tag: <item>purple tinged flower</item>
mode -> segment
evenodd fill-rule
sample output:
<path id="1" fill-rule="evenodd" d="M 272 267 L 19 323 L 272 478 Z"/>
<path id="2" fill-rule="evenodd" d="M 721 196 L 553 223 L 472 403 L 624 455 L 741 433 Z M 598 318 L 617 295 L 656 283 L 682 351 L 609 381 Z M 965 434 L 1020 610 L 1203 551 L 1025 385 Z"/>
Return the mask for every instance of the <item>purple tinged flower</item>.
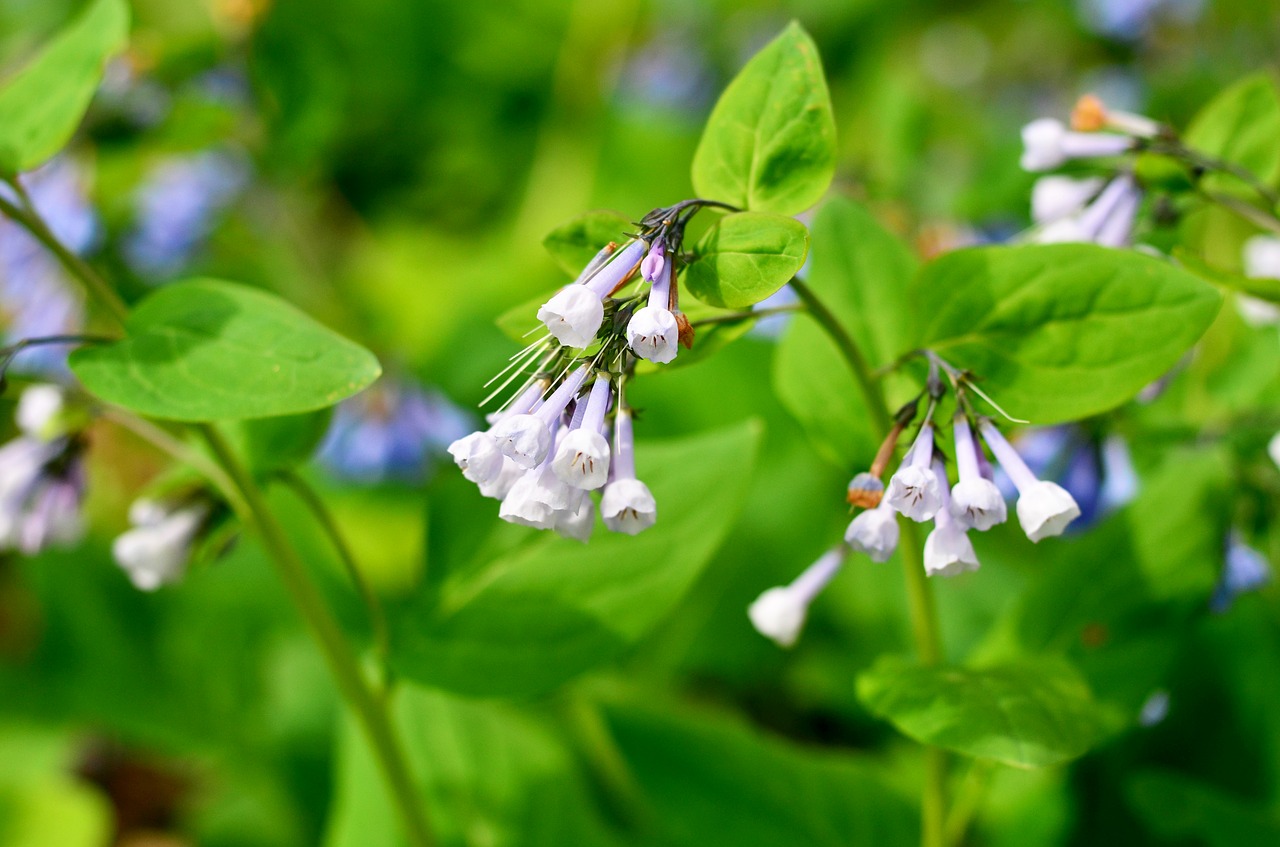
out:
<path id="1" fill-rule="evenodd" d="M 875 508 L 863 511 L 852 520 L 845 533 L 844 540 L 854 551 L 864 553 L 875 562 L 887 562 L 893 554 L 899 542 L 900 534 L 896 512 L 884 497 Z"/>
<path id="2" fill-rule="evenodd" d="M 668 363 L 677 356 L 679 344 L 679 329 L 677 321 L 670 309 L 670 295 L 672 280 L 672 269 L 670 263 L 663 262 L 658 268 L 657 277 L 650 290 L 647 305 L 634 313 L 627 326 L 628 343 L 635 354 L 641 358 L 660 364 Z"/>
<path id="3" fill-rule="evenodd" d="M 981 425 L 981 433 L 997 460 L 1013 482 L 1019 493 L 1016 508 L 1021 526 L 1031 541 L 1037 542 L 1045 538 L 1060 535 L 1071 521 L 1080 515 L 1080 508 L 1070 494 L 1056 483 L 1037 479 L 1020 456 L 990 421 L 984 420 Z"/>
<path id="4" fill-rule="evenodd" d="M 567 510 L 557 513 L 553 528 L 556 533 L 563 537 L 577 540 L 585 544 L 590 540 L 594 529 L 595 521 L 595 505 L 589 497 L 582 497 L 577 510 L 571 512 Z"/>
<path id="5" fill-rule="evenodd" d="M 486 486 L 496 483 L 511 460 L 504 455 L 490 431 L 476 431 L 452 442 L 447 449 L 466 479 L 480 485 L 483 493 Z M 547 384 L 545 380 L 538 380 L 533 382 L 515 397 L 508 409 L 493 416 L 494 423 L 510 415 L 527 413 L 541 403 L 541 395 Z"/>
<path id="6" fill-rule="evenodd" d="M 1037 234 L 1037 241 L 1044 243 L 1060 243 L 1081 242 L 1116 248 L 1127 246 L 1131 243 L 1132 235 L 1143 192 L 1131 175 L 1125 174 L 1112 179 L 1095 199 L 1076 214 L 1061 218 L 1046 226 Z"/>
<path id="7" fill-rule="evenodd" d="M 953 518 L 948 492 L 946 469 L 940 459 L 934 459 L 933 471 L 939 482 L 939 490 L 942 502 L 935 518 L 935 527 L 926 539 L 924 550 L 924 565 L 928 576 L 954 576 L 979 569 L 979 562 L 965 527 Z"/>
<path id="8" fill-rule="evenodd" d="M 765 590 L 748 608 L 748 616 L 753 626 L 759 633 L 785 648 L 794 646 L 806 621 L 808 610 L 812 602 L 841 569 L 848 552 L 845 547 L 839 546 L 826 552 L 790 584 Z"/>
<path id="9" fill-rule="evenodd" d="M 16 550 L 31 556 L 50 546 L 65 546 L 79 542 L 84 530 L 81 509 L 85 486 L 81 443 L 66 434 L 61 422 L 63 402 L 60 388 L 37 384 L 26 390 L 19 402 L 18 423 L 23 434 L 0 447 L 0 550 Z"/>
<path id="10" fill-rule="evenodd" d="M 642 261 L 640 267 L 642 278 L 649 282 L 655 282 L 666 266 L 664 242 L 658 241 L 652 247 Z"/>
<path id="11" fill-rule="evenodd" d="M 603 490 L 600 509 L 605 524 L 612 531 L 635 535 L 656 523 L 656 501 L 646 485 L 635 477 L 634 444 L 630 409 L 620 405 L 617 413 L 614 428 L 615 442 L 612 457 L 612 477 Z"/>
<path id="12" fill-rule="evenodd" d="M 1105 180 L 1099 177 L 1080 179 L 1059 175 L 1049 175 L 1037 180 L 1032 189 L 1031 204 L 1032 220 L 1039 225 L 1049 224 L 1081 212 L 1088 202 L 1098 194 L 1105 184 Z"/>
<path id="13" fill-rule="evenodd" d="M 164 585 L 179 581 L 185 573 L 197 538 L 205 527 L 211 510 L 208 503 L 202 502 L 174 505 L 143 499 L 132 505 L 129 516 L 133 527 L 115 539 L 112 548 L 114 557 L 137 589 L 144 591 L 153 591 Z"/>
<path id="14" fill-rule="evenodd" d="M 891 478 L 884 497 L 894 509 L 914 521 L 921 522 L 933 519 L 942 504 L 938 480 L 930 466 L 933 453 L 933 425 L 927 421 L 921 428 L 901 467 Z"/>
<path id="15" fill-rule="evenodd" d="M 526 469 L 536 468 L 547 458 L 552 442 L 551 424 L 559 419 L 568 405 L 574 398 L 589 372 L 589 365 L 582 365 L 566 378 L 561 384 L 534 412 L 508 415 L 495 423 L 490 432 L 504 454 Z"/>
<path id="16" fill-rule="evenodd" d="M 555 476 L 550 468 L 551 457 L 546 455 L 542 464 L 534 468 L 526 470 L 515 482 L 501 503 L 499 515 L 502 519 L 515 524 L 538 529 L 551 529 L 556 521 L 556 509 L 545 501 L 544 489 L 541 485 L 545 475 Z"/>
<path id="17" fill-rule="evenodd" d="M 1170 696 L 1168 690 L 1158 689 L 1151 693 L 1141 706 L 1138 718 L 1138 724 L 1146 729 L 1157 725 L 1167 717 L 1170 705 Z"/>
<path id="18" fill-rule="evenodd" d="M 647 242 L 637 238 L 615 253 L 605 249 L 592 260 L 576 282 L 562 289 L 538 310 L 537 317 L 561 344 L 575 348 L 583 348 L 589 345 L 598 333 L 603 320 L 603 301 L 637 267 L 648 248 Z"/>
<path id="19" fill-rule="evenodd" d="M 1271 581 L 1272 575 L 1267 558 L 1259 551 L 1245 543 L 1238 532 L 1233 531 L 1228 535 L 1223 567 L 1218 583 L 1210 600 L 1210 610 L 1219 614 L 1227 612 L 1240 595 L 1260 589 Z"/>
<path id="20" fill-rule="evenodd" d="M 610 381 L 605 375 L 597 375 L 586 403 L 582 406 L 583 414 L 580 423 L 565 436 L 556 450 L 552 466 L 556 475 L 566 484 L 582 491 L 594 490 L 604 485 L 608 479 L 611 453 L 608 441 L 601 433 L 612 395 Z"/>
<path id="21" fill-rule="evenodd" d="M 1021 133 L 1024 147 L 1021 163 L 1022 169 L 1033 172 L 1052 170 L 1073 159 L 1104 157 L 1123 154 L 1133 149 L 1133 139 L 1125 135 L 1073 132 L 1061 121 L 1051 118 L 1042 118 L 1033 121 L 1024 126 Z"/>
<path id="22" fill-rule="evenodd" d="M 979 463 L 981 449 L 974 439 L 967 418 L 963 415 L 957 415 L 954 424 L 955 449 L 959 480 L 950 493 L 949 507 L 951 515 L 960 526 L 985 531 L 1007 520 L 1007 509 L 1003 496 L 995 483 L 983 476 Z"/>

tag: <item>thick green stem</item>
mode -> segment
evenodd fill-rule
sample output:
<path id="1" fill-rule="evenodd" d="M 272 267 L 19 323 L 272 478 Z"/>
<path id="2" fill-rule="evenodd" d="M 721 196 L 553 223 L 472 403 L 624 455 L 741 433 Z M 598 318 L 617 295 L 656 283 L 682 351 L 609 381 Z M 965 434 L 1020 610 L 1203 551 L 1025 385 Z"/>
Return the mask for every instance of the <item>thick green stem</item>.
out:
<path id="1" fill-rule="evenodd" d="M 371 690 L 343 634 L 308 575 L 305 566 L 267 505 L 261 490 L 214 426 L 205 424 L 198 427 L 214 455 L 234 482 L 248 509 L 249 526 L 260 536 L 296 606 L 312 630 L 342 694 L 354 711 L 372 748 L 397 807 L 410 843 L 415 847 L 431 847 L 434 843 L 414 782 L 391 723 L 385 701 Z"/>
<path id="2" fill-rule="evenodd" d="M 925 665 L 939 665 L 943 659 L 940 632 L 931 588 L 924 569 L 922 550 L 916 525 L 908 520 L 902 528 L 900 546 L 909 608 L 916 650 Z M 811 315 L 836 344 L 853 374 L 880 436 L 888 434 L 893 422 L 883 392 L 863 354 L 835 316 L 805 284 L 794 279 L 791 284 Z M 925 744 L 924 751 L 925 778 L 922 799 L 922 847 L 945 847 L 947 756 L 943 750 Z"/>

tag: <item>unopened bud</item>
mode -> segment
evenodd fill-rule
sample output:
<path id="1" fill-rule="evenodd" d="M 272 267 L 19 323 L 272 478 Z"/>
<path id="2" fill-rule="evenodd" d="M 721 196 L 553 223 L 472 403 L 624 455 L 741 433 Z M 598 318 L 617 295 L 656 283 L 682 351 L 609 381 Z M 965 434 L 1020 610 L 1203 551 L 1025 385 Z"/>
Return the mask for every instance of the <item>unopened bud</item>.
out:
<path id="1" fill-rule="evenodd" d="M 868 509 L 872 509 L 879 505 L 884 493 L 884 484 L 879 478 L 868 472 L 861 472 L 854 477 L 849 484 L 847 492 L 847 500 L 851 506 Z"/>
<path id="2" fill-rule="evenodd" d="M 1096 132 L 1107 126 L 1108 120 L 1108 114 L 1104 104 L 1098 97 L 1092 94 L 1086 94 L 1079 98 L 1072 111 L 1070 125 L 1073 130 L 1083 132 Z"/>
<path id="3" fill-rule="evenodd" d="M 683 346 L 687 349 L 692 349 L 694 340 L 695 332 L 694 328 L 688 318 L 684 313 L 676 311 L 674 314 L 677 324 L 679 344 Z"/>

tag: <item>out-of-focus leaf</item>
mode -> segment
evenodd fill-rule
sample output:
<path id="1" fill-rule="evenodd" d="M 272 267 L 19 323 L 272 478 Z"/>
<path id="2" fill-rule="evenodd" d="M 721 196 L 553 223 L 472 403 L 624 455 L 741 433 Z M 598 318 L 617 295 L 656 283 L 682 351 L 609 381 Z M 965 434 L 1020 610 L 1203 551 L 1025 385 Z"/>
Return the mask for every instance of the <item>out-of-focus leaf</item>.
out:
<path id="1" fill-rule="evenodd" d="M 806 751 L 759 735 L 733 723 L 702 718 L 679 717 L 640 707 L 611 707 L 607 715 L 621 749 L 653 809 L 653 818 L 665 844 L 682 847 L 722 844 L 740 847 L 789 847 L 800 844 L 822 847 L 876 847 L 912 843 L 918 836 L 918 824 L 912 804 L 882 783 L 871 761 L 851 756 Z"/>
<path id="2" fill-rule="evenodd" d="M 435 686 L 474 695 L 524 695 L 548 690 L 589 668 L 611 660 L 658 623 L 695 580 L 732 523 L 744 491 L 760 435 L 755 422 L 667 444 L 643 445 L 637 452 L 640 474 L 658 500 L 658 524 L 635 537 L 599 532 L 587 546 L 561 539 L 547 539 L 496 559 L 485 566 L 442 575 L 418 601 L 395 611 L 392 618 L 394 633 L 393 665 L 406 677 Z"/>
<path id="3" fill-rule="evenodd" d="M 562 268 L 572 276 L 576 278 L 587 264 L 610 242 L 623 243 L 627 238 L 627 234 L 636 228 L 627 218 L 616 212 L 605 210 L 599 210 L 583 214 L 559 226 L 543 238 L 543 245 Z"/>
<path id="4" fill-rule="evenodd" d="M 76 746 L 74 736 L 46 728 L 28 725 L 0 725 L 0 847 L 96 847 L 108 843 L 113 828 L 110 804 L 94 787 L 73 778 Z"/>
<path id="5" fill-rule="evenodd" d="M 107 59 L 124 46 L 129 29 L 129 9 L 124 0 L 95 0 L 26 66 L 0 88 L 0 174 L 13 174 L 33 169 L 57 153 L 69 140 L 80 122 L 101 79 Z"/>
<path id="6" fill-rule="evenodd" d="M 129 315 L 124 340 L 79 348 L 69 357 L 72 369 L 88 389 L 100 399 L 149 416 L 186 421 L 205 421 L 259 418 L 294 414 L 328 407 L 370 385 L 380 374 L 379 362 L 369 351 L 321 325 L 276 296 L 252 288 L 215 280 L 196 280 L 169 285 L 146 298 Z"/>
<path id="7" fill-rule="evenodd" d="M 915 740 L 967 755 L 1023 767 L 1039 767 L 1058 764 L 1080 756 L 1098 739 L 1106 718 L 1078 673 L 1063 660 L 1043 658 L 1023 663 L 978 668 L 928 667 L 895 657 L 886 657 L 858 677 L 858 696 L 872 712 L 892 722 L 902 732 Z"/>
<path id="8" fill-rule="evenodd" d="M 772 295 L 788 282 L 803 265 L 808 251 L 808 233 L 804 225 L 790 217 L 753 212 L 743 212 L 724 217 L 703 235 L 695 247 L 693 260 L 687 267 L 682 280 L 691 294 L 709 305 L 727 308 L 747 308 Z"/>
<path id="9" fill-rule="evenodd" d="M 1192 842 L 1210 847 L 1232 847 L 1280 843 L 1280 819 L 1235 797 L 1183 776 L 1169 772 L 1148 771 L 1134 775 L 1126 786 L 1126 795 L 1130 806 L 1151 832 L 1163 839 Z"/>
<path id="10" fill-rule="evenodd" d="M 1190 272 L 1213 284 L 1275 303 L 1280 303 L 1280 279 L 1269 277 L 1249 277 L 1215 267 L 1197 255 L 1183 248 L 1174 248 L 1173 255 Z"/>
<path id="11" fill-rule="evenodd" d="M 313 454 L 326 434 L 332 415 L 331 407 L 298 414 L 238 421 L 231 430 L 233 439 L 239 447 L 243 458 L 255 473 L 264 474 L 305 463 Z"/>
<path id="12" fill-rule="evenodd" d="M 699 196 L 752 210 L 793 216 L 817 202 L 830 184 L 835 164 L 835 127 L 828 91 L 816 45 L 800 25 L 794 22 L 751 59 L 723 93 L 710 116 L 693 160 L 692 181 Z"/>
<path id="13" fill-rule="evenodd" d="M 1201 110 L 1185 133 L 1186 143 L 1192 148 L 1249 170 L 1264 183 L 1271 184 L 1280 176 L 1280 93 L 1268 73 L 1257 73 L 1244 78 L 1220 93 Z M 1213 174 L 1205 178 L 1212 185 L 1222 186 L 1231 181 L 1240 186 L 1239 179 L 1228 175 Z"/>

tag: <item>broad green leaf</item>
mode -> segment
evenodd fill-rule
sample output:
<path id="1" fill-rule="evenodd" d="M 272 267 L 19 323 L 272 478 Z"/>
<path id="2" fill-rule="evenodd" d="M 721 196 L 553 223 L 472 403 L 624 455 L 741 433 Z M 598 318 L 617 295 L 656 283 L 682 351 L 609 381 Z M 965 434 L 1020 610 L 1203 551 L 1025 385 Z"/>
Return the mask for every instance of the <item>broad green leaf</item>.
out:
<path id="1" fill-rule="evenodd" d="M 325 436 L 332 416 L 332 410 L 327 408 L 298 414 L 239 421 L 231 430 L 233 440 L 240 449 L 240 454 L 255 473 L 264 474 L 302 464 L 309 460 Z"/>
<path id="2" fill-rule="evenodd" d="M 917 266 L 913 255 L 902 241 L 882 227 L 864 207 L 848 199 L 835 199 L 822 206 L 813 225 L 810 270 L 806 282 L 817 299 L 829 309 L 874 367 L 888 363 L 905 348 L 910 338 L 910 283 Z M 779 345 L 773 372 L 775 390 L 787 409 L 800 421 L 815 444 L 843 467 L 851 467 L 874 451 L 879 435 L 875 433 L 857 385 L 839 351 L 820 326 L 806 315 L 795 318 Z"/>
<path id="3" fill-rule="evenodd" d="M 1280 818 L 1239 798 L 1173 772 L 1145 771 L 1130 778 L 1125 791 L 1130 806 L 1152 833 L 1172 843 L 1193 843 L 1216 847 L 1232 847 L 1280 843 Z"/>
<path id="4" fill-rule="evenodd" d="M 635 228 L 627 218 L 616 212 L 605 210 L 599 210 L 583 214 L 559 226 L 543 238 L 543 245 L 562 268 L 575 279 L 585 266 L 610 242 L 623 243 Z"/>
<path id="5" fill-rule="evenodd" d="M 57 153 L 68 141 L 78 126 L 101 79 L 106 60 L 125 45 L 129 26 L 129 10 L 124 0 L 96 0 L 53 40 L 25 67 L 0 87 L 0 173 L 13 174 L 33 169 Z"/>
<path id="6" fill-rule="evenodd" d="M 911 802 L 885 786 L 871 761 L 852 756 L 810 751 L 765 737 L 732 722 L 687 716 L 688 709 L 669 709 L 664 712 L 633 707 L 613 707 L 607 711 L 617 742 L 654 810 L 653 818 L 665 844 L 682 847 L 724 844 L 739 847 L 788 847 L 801 844 L 816 847 L 877 847 L 913 843 L 918 837 L 918 822 Z"/>
<path id="7" fill-rule="evenodd" d="M 747 308 L 772 295 L 788 282 L 803 265 L 808 251 L 808 233 L 804 225 L 789 217 L 755 212 L 744 212 L 727 216 L 707 231 L 694 248 L 692 261 L 685 270 L 683 282 L 690 294 L 709 305 L 726 308 Z"/>
<path id="8" fill-rule="evenodd" d="M 1273 184 L 1280 175 L 1280 93 L 1267 73 L 1257 73 L 1243 79 L 1223 91 L 1201 110 L 1185 133 L 1186 144 L 1196 150 L 1245 168 L 1266 184 Z M 1236 178 L 1213 174 L 1209 179 L 1219 184 Z"/>
<path id="9" fill-rule="evenodd" d="M 603 827 L 574 757 L 543 723 L 514 706 L 465 700 L 409 685 L 397 687 L 393 709 L 396 728 L 416 778 L 419 794 L 435 836 L 441 845 L 484 844 L 490 847 L 601 847 L 614 843 Z M 340 736 L 335 779 L 335 800 L 324 838 L 324 847 L 400 847 L 407 844 L 380 770 L 369 753 L 364 736 L 349 718 Z"/>
<path id="10" fill-rule="evenodd" d="M 660 510 L 657 525 L 637 536 L 613 535 L 600 527 L 589 545 L 550 537 L 498 557 L 486 565 L 460 569 L 442 576 L 437 572 L 419 601 L 393 611 L 393 665 L 406 677 L 439 687 L 474 695 L 524 695 L 548 690 L 589 668 L 610 661 L 657 624 L 685 594 L 731 526 L 745 488 L 760 434 L 755 422 L 667 444 L 643 444 L 637 452 L 640 476 L 652 489 Z"/>
<path id="11" fill-rule="evenodd" d="M 376 358 L 368 351 L 319 324 L 284 301 L 264 291 L 207 278 L 166 286 L 141 302 L 128 317 L 125 338 L 109 344 L 81 347 L 70 356 L 70 366 L 88 390 L 101 399 L 148 416 L 185 421 L 206 421 L 274 417 L 326 408 L 370 385 L 381 372 Z"/>
<path id="12" fill-rule="evenodd" d="M 752 210 L 792 216 L 817 203 L 831 182 L 835 163 L 835 126 L 827 87 L 816 45 L 800 25 L 794 22 L 750 60 L 721 96 L 707 123 L 692 164 L 692 181 L 697 195 Z"/>
<path id="13" fill-rule="evenodd" d="M 1099 736 L 1107 718 L 1078 674 L 1066 661 L 1044 658 L 1012 664 L 979 668 L 927 667 L 896 657 L 885 657 L 857 678 L 858 696 L 871 712 L 893 723 L 905 736 L 966 755 L 1023 767 L 1041 767 L 1061 763 L 1082 755 Z"/>
<path id="14" fill-rule="evenodd" d="M 1079 243 L 1012 247 L 983 247 L 952 252 L 924 267 L 911 291 L 919 323 L 914 346 L 931 348 L 956 367 L 973 371 L 985 390 L 1012 415 L 1040 424 L 1067 421 L 1095 414 L 1120 405 L 1175 364 L 1211 324 L 1222 298 L 1213 287 L 1166 261 L 1131 251 L 1118 251 Z"/>

